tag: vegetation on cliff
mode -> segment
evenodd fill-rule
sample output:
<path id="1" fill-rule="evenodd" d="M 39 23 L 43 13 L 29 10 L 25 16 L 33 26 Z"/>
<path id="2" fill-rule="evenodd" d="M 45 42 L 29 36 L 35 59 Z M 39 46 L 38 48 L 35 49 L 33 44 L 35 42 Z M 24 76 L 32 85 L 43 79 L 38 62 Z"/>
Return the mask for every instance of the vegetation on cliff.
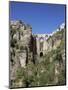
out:
<path id="1" fill-rule="evenodd" d="M 34 59 L 30 56 L 32 55 L 36 52 L 31 53 L 34 48 L 29 48 L 33 45 L 29 46 L 26 43 L 24 47 L 24 43 L 22 45 L 19 39 L 21 38 L 20 34 L 21 35 L 23 36 L 22 40 L 24 37 L 23 32 L 23 30 L 25 30 L 24 32 L 29 30 L 29 28 L 32 29 L 32 28 L 28 23 L 21 32 L 20 29 L 21 31 L 21 27 L 19 30 L 18 24 L 16 27 L 16 25 L 12 28 L 11 26 L 10 28 L 10 66 L 12 77 L 11 75 L 10 84 L 11 88 L 22 87 L 40 86 L 55 85 L 65 85 L 66 81 L 66 73 L 65 62 L 66 64 L 65 57 L 65 29 L 62 30 L 57 32 L 52 36 L 49 37 L 47 41 L 51 44 L 51 40 L 53 42 L 52 45 L 52 49 L 49 49 L 45 55 L 41 56 L 41 57 L 36 54 L 34 57 L 33 55 Z M 17 54 L 19 54 L 16 52 L 20 51 L 24 51 L 23 50 L 27 49 L 26 45 L 27 46 L 28 46 L 28 52 L 29 57 L 28 59 L 29 63 L 27 63 L 25 67 L 21 67 L 21 65 L 18 58 L 19 58 Z M 30 41 L 30 38 L 29 37 L 23 40 L 25 40 L 25 42 L 29 42 L 28 41 L 28 38 Z M 20 24 L 19 25 L 21 26 L 23 24 L 20 20 Z M 19 38 L 17 38 L 17 37 L 19 34 Z M 36 38 L 32 39 L 32 40 L 36 40 L 34 39 Z M 18 33 L 18 34 L 17 36 L 17 31 Z M 28 32 L 27 35 L 28 37 Z M 35 41 L 34 43 L 36 44 Z M 33 61 L 35 62 L 34 64 Z M 14 25 L 10 25 L 12 26 Z M 59 41 L 59 45 L 58 43 Z M 17 29 L 18 27 L 18 30 Z M 33 44 L 33 41 L 32 42 Z M 54 48 L 55 47 L 57 48 Z"/>

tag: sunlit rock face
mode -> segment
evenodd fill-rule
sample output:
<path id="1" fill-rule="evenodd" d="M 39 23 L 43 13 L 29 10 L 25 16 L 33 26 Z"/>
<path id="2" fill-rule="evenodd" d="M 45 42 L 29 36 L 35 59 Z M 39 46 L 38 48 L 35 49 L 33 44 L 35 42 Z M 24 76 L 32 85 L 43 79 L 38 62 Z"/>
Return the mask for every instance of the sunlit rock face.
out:
<path id="1" fill-rule="evenodd" d="M 26 54 L 26 50 L 22 50 L 24 51 L 19 52 L 19 57 L 18 55 L 21 67 L 25 67 L 26 65 L 26 61 L 27 55 Z"/>
<path id="2" fill-rule="evenodd" d="M 60 26 L 55 32 L 48 34 L 32 34 L 32 27 L 28 24 L 26 24 L 20 20 L 18 21 L 10 21 L 10 41 L 12 49 L 13 52 L 13 49 L 16 53 L 18 51 L 22 52 L 19 54 L 22 54 L 22 56 L 20 55 L 21 56 L 20 59 L 21 66 L 24 67 L 26 65 L 26 56 L 27 58 L 28 59 L 30 57 L 32 57 L 32 55 L 34 59 L 34 56 L 33 54 L 40 56 L 44 56 L 47 52 L 53 50 L 51 49 L 56 49 L 60 44 L 61 40 L 63 40 L 64 39 L 65 41 L 64 27 L 65 29 L 65 24 L 64 23 L 60 25 Z M 27 53 L 31 53 L 31 56 L 29 54 Z M 22 51 L 25 50 L 25 53 Z M 32 58 L 29 59 L 32 60 Z M 27 59 L 27 62 L 29 61 Z"/>
<path id="3" fill-rule="evenodd" d="M 38 54 L 39 56 L 42 52 L 42 55 L 45 55 L 47 52 L 53 50 L 51 49 L 56 49 L 60 44 L 62 40 L 65 40 L 65 32 L 64 27 L 65 29 L 65 24 L 64 23 L 62 24 L 58 27 L 61 27 L 56 30 L 54 30 L 56 31 L 49 34 L 34 34 L 34 35 L 36 39 L 37 55 Z"/>
<path id="4" fill-rule="evenodd" d="M 39 63 L 44 62 L 42 61 L 46 59 L 46 57 L 47 57 L 49 61 L 49 63 L 52 63 L 53 62 L 53 58 L 55 58 L 56 54 L 54 54 L 50 57 L 49 58 L 49 54 L 47 54 L 53 50 L 58 50 L 56 49 L 60 47 L 61 49 L 61 54 L 60 56 L 62 60 L 60 65 L 57 61 L 57 63 L 55 63 L 55 82 L 56 84 L 59 80 L 58 79 L 59 72 L 61 72 L 56 68 L 61 67 L 61 69 L 64 69 L 65 63 L 65 48 L 64 50 L 65 46 L 65 24 L 63 24 L 56 30 L 55 31 L 55 32 L 48 34 L 32 34 L 32 29 L 31 25 L 27 24 L 23 23 L 25 22 L 19 21 L 10 21 L 10 39 L 9 37 L 10 41 L 10 80 L 14 81 L 15 79 L 16 81 L 17 77 L 18 69 L 22 69 L 21 68 L 25 70 L 28 65 L 36 64 L 36 62 Z M 19 86 L 17 85 L 21 86 L 24 85 L 22 81 L 22 80 L 19 79 L 19 82 L 17 82 L 13 85 Z M 28 68 L 28 75 L 31 76 L 32 74 L 32 70 L 31 72 L 30 68 Z M 45 69 L 42 65 L 42 69 L 41 71 L 42 73 L 45 72 Z M 45 57 L 44 59 L 42 58 Z"/>
<path id="5" fill-rule="evenodd" d="M 17 80 L 16 79 L 17 74 L 15 74 L 19 71 L 16 71 L 20 68 L 25 68 L 28 62 L 29 57 L 31 62 L 32 59 L 33 58 L 31 53 L 33 52 L 30 52 L 30 49 L 33 47 L 30 47 L 31 43 L 32 29 L 32 27 L 28 24 L 23 23 L 25 22 L 19 21 L 11 21 L 10 24 L 10 80 L 15 81 L 13 80 Z M 31 54 L 31 57 L 28 55 Z M 17 84 L 16 82 L 15 86 Z M 18 84 L 19 86 L 19 83 Z"/>

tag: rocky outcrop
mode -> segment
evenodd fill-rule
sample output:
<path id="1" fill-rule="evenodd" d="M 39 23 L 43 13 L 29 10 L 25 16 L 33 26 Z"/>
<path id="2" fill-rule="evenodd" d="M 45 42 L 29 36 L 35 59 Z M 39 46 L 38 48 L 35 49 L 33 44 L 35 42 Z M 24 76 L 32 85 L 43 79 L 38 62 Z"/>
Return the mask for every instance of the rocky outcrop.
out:
<path id="1" fill-rule="evenodd" d="M 16 78 L 16 73 L 19 67 L 20 68 L 25 68 L 26 64 L 27 65 L 29 59 L 29 61 L 33 60 L 32 54 L 34 53 L 31 51 L 31 48 L 33 47 L 30 47 L 32 38 L 31 39 L 32 35 L 32 27 L 28 24 L 26 24 L 20 21 L 11 21 L 10 24 L 10 80 L 13 82 Z"/>
<path id="2" fill-rule="evenodd" d="M 65 32 L 66 28 L 65 30 L 65 25 L 63 24 L 54 32 L 50 34 L 32 34 L 32 29 L 31 25 L 25 23 L 21 21 L 10 21 L 10 87 L 26 87 L 31 86 L 48 85 L 58 85 L 59 82 L 61 85 L 62 80 L 60 80 L 59 76 L 61 76 L 62 72 L 66 73 L 64 72 L 65 70 Z M 50 76 L 50 74 L 53 74 L 54 77 Z M 63 83 L 65 83 L 65 79 L 63 79 Z M 64 76 L 61 77 L 64 78 Z M 38 79 L 38 81 L 35 80 Z M 60 68 L 59 70 L 57 69 Z M 45 77 L 43 76 L 45 75 Z M 42 76 L 42 80 L 41 78 Z M 43 78 L 44 77 L 44 80 Z"/>
<path id="3" fill-rule="evenodd" d="M 49 43 L 49 48 L 50 50 L 55 49 L 59 46 L 62 40 L 66 41 L 65 40 L 65 26 L 63 29 L 57 31 L 51 36 L 49 36 L 48 40 L 47 38 L 48 45 Z"/>

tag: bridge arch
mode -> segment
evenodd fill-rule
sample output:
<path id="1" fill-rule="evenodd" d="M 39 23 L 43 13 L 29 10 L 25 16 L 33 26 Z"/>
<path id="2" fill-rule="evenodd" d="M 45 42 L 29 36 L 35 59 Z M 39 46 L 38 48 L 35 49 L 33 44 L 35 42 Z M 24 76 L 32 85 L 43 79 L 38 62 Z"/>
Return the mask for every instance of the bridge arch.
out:
<path id="1" fill-rule="evenodd" d="M 40 57 L 44 56 L 43 55 L 43 52 L 40 52 Z"/>

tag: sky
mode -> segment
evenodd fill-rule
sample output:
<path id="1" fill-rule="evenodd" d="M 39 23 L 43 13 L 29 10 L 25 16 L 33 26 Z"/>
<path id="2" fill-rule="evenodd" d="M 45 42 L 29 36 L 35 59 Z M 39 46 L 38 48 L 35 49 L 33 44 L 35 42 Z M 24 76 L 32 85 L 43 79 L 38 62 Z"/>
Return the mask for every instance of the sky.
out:
<path id="1" fill-rule="evenodd" d="M 48 34 L 56 30 L 59 26 L 60 25 L 64 22 L 65 22 L 65 5 L 61 4 L 45 4 L 47 3 L 43 4 L 39 3 L 34 3 L 20 2 L 15 2 L 11 1 L 10 4 L 10 10 L 9 8 L 10 11 L 9 16 L 10 14 L 9 18 L 10 16 L 10 20 L 21 20 L 28 24 L 30 24 L 32 27 L 32 33 L 37 34 Z"/>

